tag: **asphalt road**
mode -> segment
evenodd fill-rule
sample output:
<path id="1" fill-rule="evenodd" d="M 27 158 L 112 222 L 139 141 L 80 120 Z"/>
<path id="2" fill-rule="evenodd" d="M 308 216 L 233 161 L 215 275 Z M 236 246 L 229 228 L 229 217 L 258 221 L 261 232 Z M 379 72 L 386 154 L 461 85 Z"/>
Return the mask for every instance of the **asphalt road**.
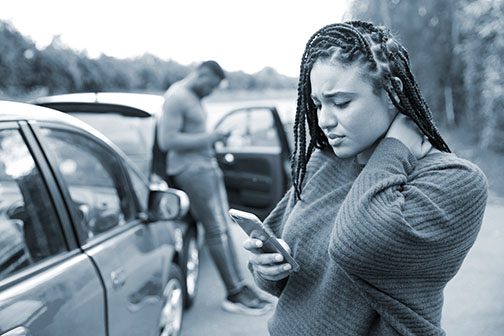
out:
<path id="1" fill-rule="evenodd" d="M 185 313 L 182 330 L 182 336 L 200 336 L 204 335 L 209 336 L 215 335 L 224 336 L 267 336 L 267 321 L 271 315 L 272 311 L 262 316 L 247 316 L 226 312 L 220 308 L 225 296 L 225 290 L 220 280 L 216 269 L 205 247 L 201 258 L 201 262 L 199 290 L 193 307 Z M 232 233 L 242 267 L 244 277 L 248 280 L 249 284 L 254 285 L 250 272 L 246 268 L 248 258 L 247 253 L 241 246 L 242 242 L 246 239 L 246 236 L 236 224 L 231 227 Z"/>
<path id="2" fill-rule="evenodd" d="M 483 335 L 488 336 L 504 336 L 504 200 L 491 202 L 487 208 L 482 228 L 475 244 L 466 259 L 460 271 L 445 289 L 445 303 L 442 324 L 448 335 L 465 336 Z M 219 280 L 214 266 L 205 250 L 202 257 L 200 288 L 194 307 L 185 314 L 183 325 L 182 336 L 218 335 L 223 336 L 267 336 L 266 324 L 271 313 L 260 317 L 251 317 L 228 313 L 221 309 L 220 305 L 224 297 L 224 289 Z M 245 268 L 247 257 L 246 253 L 241 247 L 241 242 L 246 238 L 237 226 L 232 228 L 233 235 L 241 258 L 244 272 L 248 279 L 252 281 L 248 272 Z"/>

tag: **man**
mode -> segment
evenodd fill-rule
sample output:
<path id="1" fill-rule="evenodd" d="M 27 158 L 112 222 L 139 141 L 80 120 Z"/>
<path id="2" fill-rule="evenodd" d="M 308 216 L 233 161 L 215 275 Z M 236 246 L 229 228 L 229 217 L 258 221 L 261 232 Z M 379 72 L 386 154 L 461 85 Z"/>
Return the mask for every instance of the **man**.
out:
<path id="1" fill-rule="evenodd" d="M 191 204 L 191 212 L 205 227 L 205 239 L 211 256 L 228 293 L 222 307 L 227 311 L 258 315 L 265 313 L 271 306 L 271 302 L 263 299 L 243 281 L 228 228 L 229 224 L 227 195 L 224 186 L 222 173 L 218 166 L 213 148 L 214 143 L 225 140 L 230 135 L 216 132 L 210 134 L 206 130 L 207 114 L 202 105 L 201 100 L 212 92 L 225 77 L 223 69 L 214 61 L 205 61 L 183 79 L 173 84 L 164 95 L 165 99 L 163 111 L 158 123 L 158 142 L 161 149 L 168 152 L 167 172 L 179 187 L 188 194 Z"/>

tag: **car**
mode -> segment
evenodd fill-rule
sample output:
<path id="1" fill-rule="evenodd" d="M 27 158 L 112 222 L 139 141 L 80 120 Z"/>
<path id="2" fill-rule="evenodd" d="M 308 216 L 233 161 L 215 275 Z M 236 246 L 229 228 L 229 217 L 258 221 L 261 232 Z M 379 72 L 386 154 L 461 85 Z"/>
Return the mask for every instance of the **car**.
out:
<path id="1" fill-rule="evenodd" d="M 209 129 L 232 133 L 226 143 L 218 143 L 215 147 L 218 162 L 223 172 L 230 205 L 234 208 L 255 213 L 259 218 L 264 219 L 271 211 L 290 185 L 290 156 L 292 152 L 292 123 L 294 115 L 294 100 L 264 101 L 257 105 L 249 102 L 240 103 L 234 102 L 219 104 L 207 104 Z M 153 176 L 153 173 L 162 174 L 153 155 L 156 117 L 162 110 L 163 99 L 161 95 L 137 93 L 96 92 L 98 93 L 79 93 L 59 95 L 38 98 L 32 103 L 48 107 L 76 116 L 101 131 L 120 147 L 138 166 L 148 176 Z"/>
<path id="2" fill-rule="evenodd" d="M 161 112 L 163 100 L 162 96 L 152 95 L 113 93 L 80 93 L 73 94 L 43 97 L 31 102 L 37 105 L 51 108 L 75 117 L 87 123 L 105 135 L 127 155 L 147 179 L 158 183 L 164 181 L 160 178 L 162 167 L 157 168 L 157 174 L 153 174 L 153 154 L 154 136 L 156 115 Z M 189 213 L 178 221 L 180 225 L 176 232 L 182 237 L 181 253 L 176 255 L 176 260 L 182 271 L 184 282 L 183 292 L 185 308 L 190 308 L 193 304 L 197 295 L 199 279 L 199 263 L 200 251 L 203 241 L 203 230 Z"/>
<path id="3" fill-rule="evenodd" d="M 189 208 L 188 197 L 181 191 L 169 188 L 163 183 L 149 182 L 132 161 L 104 135 L 78 119 L 54 110 L 29 104 L 1 101 L 0 106 L 0 336 L 25 335 L 179 335 L 183 316 L 183 297 L 184 279 L 177 260 L 182 245 L 181 236 L 176 234 L 179 219 L 185 215 Z"/>

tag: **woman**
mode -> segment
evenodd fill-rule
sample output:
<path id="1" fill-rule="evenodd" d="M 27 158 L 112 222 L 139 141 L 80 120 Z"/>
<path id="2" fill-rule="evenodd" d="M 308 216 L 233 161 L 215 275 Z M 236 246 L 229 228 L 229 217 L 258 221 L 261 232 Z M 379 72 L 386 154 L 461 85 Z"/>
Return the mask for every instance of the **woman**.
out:
<path id="1" fill-rule="evenodd" d="M 440 324 L 443 300 L 443 288 L 456 273 L 479 231 L 486 203 L 487 191 L 486 177 L 476 166 L 453 155 L 433 123 L 430 111 L 422 96 L 411 72 L 407 52 L 385 29 L 365 22 L 353 21 L 324 27 L 314 34 L 308 42 L 301 63 L 295 127 L 295 149 L 292 161 L 293 186 L 265 221 L 265 226 L 286 243 L 301 266 L 299 272 L 293 273 L 279 254 L 260 253 L 260 237 L 248 239 L 243 246 L 252 252 L 249 266 L 258 285 L 263 289 L 279 297 L 275 313 L 269 322 L 269 332 L 275 335 L 444 335 Z"/>

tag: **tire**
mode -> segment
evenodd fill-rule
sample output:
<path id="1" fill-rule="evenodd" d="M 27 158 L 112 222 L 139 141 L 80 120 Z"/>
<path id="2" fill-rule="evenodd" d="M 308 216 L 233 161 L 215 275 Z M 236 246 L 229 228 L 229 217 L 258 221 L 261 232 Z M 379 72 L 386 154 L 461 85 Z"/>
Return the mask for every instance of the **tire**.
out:
<path id="1" fill-rule="evenodd" d="M 199 261 L 200 254 L 197 234 L 196 227 L 191 225 L 184 236 L 184 241 L 180 261 L 180 265 L 184 282 L 184 308 L 189 309 L 194 303 L 197 293 L 199 281 L 199 267 L 200 259 Z"/>
<path id="2" fill-rule="evenodd" d="M 164 303 L 161 313 L 159 324 L 159 336 L 179 336 L 181 330 L 184 310 L 183 279 L 182 273 L 178 265 L 174 263 L 171 263 L 167 282 L 163 291 Z"/>

